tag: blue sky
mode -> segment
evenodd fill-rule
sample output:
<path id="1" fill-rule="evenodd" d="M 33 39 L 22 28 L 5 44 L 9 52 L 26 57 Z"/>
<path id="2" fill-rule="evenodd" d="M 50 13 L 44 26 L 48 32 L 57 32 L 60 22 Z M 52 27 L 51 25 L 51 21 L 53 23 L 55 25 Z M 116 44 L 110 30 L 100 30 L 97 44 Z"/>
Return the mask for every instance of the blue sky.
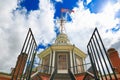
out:
<path id="1" fill-rule="evenodd" d="M 64 8 L 72 10 L 74 7 L 78 7 L 77 3 L 80 1 L 83 1 L 83 4 L 85 9 L 89 9 L 91 13 L 97 13 L 102 12 L 102 8 L 104 8 L 104 7 L 108 2 L 115 3 L 113 4 L 117 3 L 117 0 L 69 0 L 71 1 L 65 0 L 57 0 L 59 1 L 55 0 L 50 0 L 50 2 L 54 5 L 55 11 L 54 18 L 57 19 L 55 18 L 60 17 L 60 12 L 61 8 Z M 30 11 L 39 10 L 40 9 L 39 5 L 40 1 L 38 0 L 23 0 L 18 3 L 19 7 L 18 9 L 25 8 L 26 8 L 26 9 L 29 14 Z"/>
<path id="2" fill-rule="evenodd" d="M 14 67 L 15 64 L 18 56 L 22 47 L 24 40 L 24 39 L 29 28 L 29 26 L 32 30 L 36 40 L 38 44 L 38 52 L 42 51 L 43 50 L 49 46 L 54 43 L 56 36 L 60 33 L 59 28 L 59 23 L 57 22 L 60 18 L 60 12 L 61 8 L 69 9 L 70 10 L 74 10 L 74 13 L 64 13 L 65 18 L 67 14 L 67 23 L 65 23 L 65 31 L 69 38 L 71 43 L 76 45 L 79 48 L 86 53 L 87 52 L 86 47 L 87 44 L 95 27 L 97 27 L 100 33 L 107 50 L 110 46 L 116 48 L 120 53 L 120 45 L 119 47 L 120 41 L 120 35 L 119 37 L 120 31 L 120 1 L 118 0 L 3 0 L 5 1 L 1 1 L 0 6 L 0 36 L 1 34 L 0 45 L 1 54 L 0 61 L 0 71 L 9 72 L 11 67 Z"/>
<path id="3" fill-rule="evenodd" d="M 51 0 L 49 1 L 53 4 L 56 11 L 55 10 L 54 18 L 59 17 L 60 17 L 60 9 L 62 8 L 66 8 L 71 10 L 75 7 L 78 7 L 77 3 L 79 2 L 77 1 L 83 1 L 83 4 L 85 9 L 89 9 L 91 13 L 97 13 L 102 12 L 102 7 L 103 9 L 105 5 L 109 2 L 113 3 L 113 4 L 117 3 L 117 0 L 69 0 L 71 1 L 65 0 L 61 0 L 59 1 L 55 0 Z M 40 9 L 39 5 L 40 1 L 38 0 L 25 0 L 21 1 L 18 3 L 19 7 L 19 9 L 24 8 L 28 9 L 27 10 L 27 12 L 34 11 L 35 10 L 39 10 Z M 117 13 L 119 14 L 116 14 L 116 17 L 119 17 L 119 15 L 120 9 Z M 89 2 L 90 1 L 92 2 Z"/>
<path id="4" fill-rule="evenodd" d="M 60 18 L 61 16 L 61 10 L 62 8 L 71 10 L 76 7 L 80 7 L 76 4 L 80 1 L 84 2 L 82 3 L 83 5 L 83 7 L 86 11 L 87 9 L 91 12 L 89 13 L 97 14 L 103 12 L 103 9 L 105 5 L 109 2 L 113 4 L 117 3 L 117 0 L 73 0 L 67 1 L 69 0 L 57 0 L 59 1 L 55 0 L 50 0 L 50 3 L 53 4 L 54 8 L 55 8 L 54 19 Z M 22 0 L 24 1 L 20 1 L 18 4 L 18 8 L 16 8 L 16 10 L 20 10 L 24 8 L 27 10 L 27 14 L 25 15 L 30 15 L 28 14 L 32 11 L 38 10 L 40 9 L 39 5 L 40 1 L 38 0 Z M 120 27 L 119 23 L 118 25 L 117 23 L 116 26 L 112 26 L 114 27 L 109 30 L 112 31 L 112 32 L 116 32 L 119 31 Z M 41 48 L 44 49 L 48 47 L 49 46 L 47 45 L 51 43 L 46 44 L 39 43 L 41 44 L 38 45 L 38 49 L 37 49 L 38 51 L 40 47 Z M 54 30 L 57 36 L 60 32 L 59 29 L 59 28 L 58 26 L 57 28 L 55 24 Z M 67 14 L 67 19 L 65 20 L 69 21 L 72 21 L 72 19 L 69 14 L 65 13 L 63 14 Z M 119 15 L 120 10 L 118 10 L 115 15 L 115 18 L 120 18 L 120 13 Z M 109 31 L 107 28 L 106 32 L 107 32 Z M 65 18 L 65 15 L 64 16 Z"/>

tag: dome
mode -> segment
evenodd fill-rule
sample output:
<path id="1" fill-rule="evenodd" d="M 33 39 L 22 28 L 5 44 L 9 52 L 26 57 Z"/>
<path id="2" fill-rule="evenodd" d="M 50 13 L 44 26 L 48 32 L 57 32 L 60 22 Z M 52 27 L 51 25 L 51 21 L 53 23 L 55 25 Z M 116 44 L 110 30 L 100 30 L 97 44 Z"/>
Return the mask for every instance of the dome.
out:
<path id="1" fill-rule="evenodd" d="M 70 42 L 67 35 L 64 33 L 60 33 L 57 37 L 55 41 L 55 44 L 58 45 L 69 45 L 70 43 Z"/>

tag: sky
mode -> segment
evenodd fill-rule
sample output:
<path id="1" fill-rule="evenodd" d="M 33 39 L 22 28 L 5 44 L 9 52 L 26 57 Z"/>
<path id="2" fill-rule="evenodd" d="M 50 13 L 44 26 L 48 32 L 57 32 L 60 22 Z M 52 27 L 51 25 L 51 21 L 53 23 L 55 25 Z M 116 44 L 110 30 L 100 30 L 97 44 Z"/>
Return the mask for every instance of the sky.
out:
<path id="1" fill-rule="evenodd" d="M 60 33 L 58 20 L 60 19 L 61 9 L 62 8 L 68 9 L 70 10 L 74 10 L 74 12 L 70 13 L 65 13 L 64 17 L 66 18 L 66 23 L 64 24 L 65 28 L 65 32 L 68 36 L 70 40 L 70 42 L 79 48 L 87 54 L 87 44 L 96 26 L 101 36 L 106 49 L 113 47 L 114 48 L 119 52 L 120 52 L 120 6 L 120 0 L 0 0 L 0 50 L 0 72 L 10 72 L 11 68 L 15 66 L 17 58 L 18 54 L 19 55 L 27 33 L 28 29 L 31 28 L 35 38 L 38 45 L 38 53 L 54 43 L 56 36 Z"/>

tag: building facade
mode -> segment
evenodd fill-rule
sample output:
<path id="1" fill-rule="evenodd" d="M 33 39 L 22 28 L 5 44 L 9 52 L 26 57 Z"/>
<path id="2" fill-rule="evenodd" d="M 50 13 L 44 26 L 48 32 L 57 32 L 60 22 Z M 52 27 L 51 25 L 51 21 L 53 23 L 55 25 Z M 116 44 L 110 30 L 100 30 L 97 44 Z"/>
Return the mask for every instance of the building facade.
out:
<path id="1" fill-rule="evenodd" d="M 68 69 L 70 69 L 74 74 L 75 72 L 75 74 L 84 72 L 84 68 L 83 64 L 86 57 L 86 54 L 82 51 L 76 47 L 77 46 L 71 44 L 66 34 L 64 33 L 60 33 L 57 37 L 54 44 L 39 54 L 38 53 L 38 57 L 39 57 L 41 61 L 40 64 L 44 65 L 43 70 L 44 70 L 50 73 L 54 71 L 56 68 L 58 74 L 59 73 L 68 73 Z M 40 69 L 41 69 L 41 66 L 37 67 Z M 52 68 L 50 68 L 46 66 L 50 66 Z"/>

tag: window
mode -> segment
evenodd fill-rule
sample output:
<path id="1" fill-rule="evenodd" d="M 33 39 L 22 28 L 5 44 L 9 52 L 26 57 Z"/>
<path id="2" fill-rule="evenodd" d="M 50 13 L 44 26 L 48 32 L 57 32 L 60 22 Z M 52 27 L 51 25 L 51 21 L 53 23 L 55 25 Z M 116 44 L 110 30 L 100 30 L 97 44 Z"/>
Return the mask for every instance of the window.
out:
<path id="1" fill-rule="evenodd" d="M 82 58 L 80 56 L 76 55 L 76 62 L 78 74 L 79 73 L 83 72 L 83 68 L 84 70 L 83 66 L 84 67 Z"/>
<path id="2" fill-rule="evenodd" d="M 42 67 L 44 72 L 48 72 L 49 67 L 49 63 L 50 55 L 48 55 L 43 58 L 43 62 Z"/>
<path id="3" fill-rule="evenodd" d="M 67 69 L 67 56 L 64 54 L 58 54 L 58 68 L 59 70 L 63 70 Z"/>

